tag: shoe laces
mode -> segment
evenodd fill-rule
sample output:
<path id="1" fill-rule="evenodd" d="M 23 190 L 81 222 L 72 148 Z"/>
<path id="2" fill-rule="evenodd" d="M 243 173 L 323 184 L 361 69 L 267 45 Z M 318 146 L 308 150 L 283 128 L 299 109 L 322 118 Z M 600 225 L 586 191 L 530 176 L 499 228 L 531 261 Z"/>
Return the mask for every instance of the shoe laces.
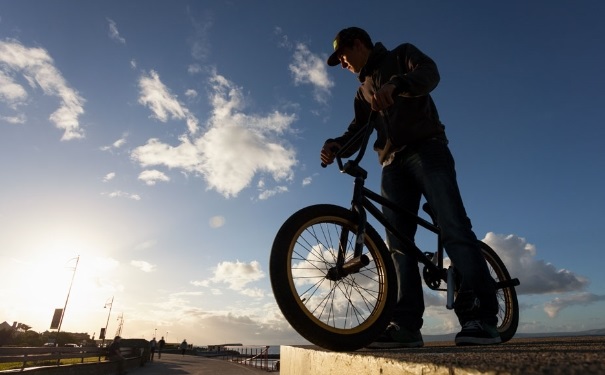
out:
<path id="1" fill-rule="evenodd" d="M 386 329 L 388 331 L 392 330 L 399 331 L 401 329 L 399 325 L 397 323 L 391 322 L 390 322 Z"/>
<path id="2" fill-rule="evenodd" d="M 483 330 L 483 328 L 482 324 L 480 320 L 470 320 L 466 322 L 465 322 L 463 326 L 463 329 L 472 330 Z"/>

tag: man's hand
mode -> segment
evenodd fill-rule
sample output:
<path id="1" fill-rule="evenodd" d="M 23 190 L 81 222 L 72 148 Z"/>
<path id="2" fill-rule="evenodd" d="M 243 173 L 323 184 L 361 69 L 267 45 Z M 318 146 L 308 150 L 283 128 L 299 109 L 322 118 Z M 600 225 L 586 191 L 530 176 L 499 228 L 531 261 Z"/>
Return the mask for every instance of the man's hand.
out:
<path id="1" fill-rule="evenodd" d="M 320 154 L 320 157 L 323 165 L 327 165 L 332 164 L 335 158 L 336 151 L 341 147 L 339 143 L 335 142 L 326 142 L 323 147 Z"/>
<path id="2" fill-rule="evenodd" d="M 374 95 L 372 99 L 371 106 L 372 110 L 377 111 L 381 111 L 386 109 L 391 106 L 394 102 L 393 93 L 396 87 L 392 84 L 387 83 L 380 88 Z"/>

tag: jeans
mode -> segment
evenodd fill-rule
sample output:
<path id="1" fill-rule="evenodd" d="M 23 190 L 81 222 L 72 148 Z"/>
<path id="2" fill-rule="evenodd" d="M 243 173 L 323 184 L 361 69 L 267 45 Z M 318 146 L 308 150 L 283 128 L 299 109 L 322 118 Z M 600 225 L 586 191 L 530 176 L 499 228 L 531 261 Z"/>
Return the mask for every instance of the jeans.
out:
<path id="1" fill-rule="evenodd" d="M 455 311 L 461 324 L 469 320 L 479 319 L 491 325 L 496 325 L 498 308 L 496 297 L 494 280 L 489 273 L 486 262 L 477 244 L 477 240 L 464 207 L 457 183 L 454 160 L 445 140 L 431 139 L 421 143 L 407 146 L 396 154 L 391 164 L 383 167 L 381 185 L 382 195 L 402 207 L 413 213 L 417 213 L 423 194 L 435 214 L 436 219 L 441 230 L 443 245 L 455 268 L 461 285 L 455 303 Z M 404 255 L 393 251 L 403 249 L 403 244 L 387 231 L 387 241 L 397 272 L 399 288 L 397 306 L 392 320 L 412 331 L 420 329 L 423 323 L 424 303 L 421 279 L 418 262 L 415 256 Z M 416 223 L 386 207 L 382 207 L 384 214 L 403 234 L 413 241 L 417 227 Z"/>

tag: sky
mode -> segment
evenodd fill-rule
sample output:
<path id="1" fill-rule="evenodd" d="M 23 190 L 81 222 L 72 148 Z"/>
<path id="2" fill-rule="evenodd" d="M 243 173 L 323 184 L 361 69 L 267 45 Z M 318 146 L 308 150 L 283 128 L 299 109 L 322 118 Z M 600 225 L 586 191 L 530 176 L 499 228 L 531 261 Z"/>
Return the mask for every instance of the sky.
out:
<path id="1" fill-rule="evenodd" d="M 103 326 L 112 337 L 122 321 L 122 337 L 167 336 L 168 341 L 204 345 L 227 343 L 270 345 L 307 343 L 284 320 L 272 294 L 268 265 L 272 240 L 285 219 L 303 206 L 319 203 L 349 205 L 353 180 L 333 167 L 320 168 L 319 152 L 325 139 L 340 135 L 352 119 L 352 101 L 359 82 L 351 72 L 325 64 L 335 35 L 342 27 L 361 26 L 389 49 L 409 41 L 435 60 L 442 78 L 433 95 L 455 156 L 460 190 L 477 235 L 496 250 L 514 277 L 519 277 L 520 333 L 568 332 L 605 328 L 605 274 L 602 270 L 605 197 L 604 111 L 605 5 L 602 1 L 404 1 L 320 1 L 234 0 L 228 1 L 0 0 L 0 152 L 0 321 L 25 323 L 38 332 L 49 330 L 54 309 L 66 307 L 61 331 L 98 334 Z M 445 301 L 427 291 L 424 335 L 443 334 L 460 330 L 453 313 L 444 308 Z M 368 187 L 378 189 L 380 170 L 375 153 L 368 151 L 362 165 L 369 171 Z M 430 235 L 419 232 L 418 245 L 433 251 Z"/>

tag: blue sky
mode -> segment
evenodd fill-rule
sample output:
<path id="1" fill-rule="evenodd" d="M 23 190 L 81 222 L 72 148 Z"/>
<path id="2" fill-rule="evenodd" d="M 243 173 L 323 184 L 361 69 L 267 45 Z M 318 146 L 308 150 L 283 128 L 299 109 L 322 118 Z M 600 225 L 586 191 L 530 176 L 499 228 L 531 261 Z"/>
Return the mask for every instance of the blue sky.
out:
<path id="1" fill-rule="evenodd" d="M 433 93 L 455 157 L 461 190 L 477 235 L 493 246 L 520 280 L 521 332 L 573 331 L 605 327 L 605 280 L 601 259 L 605 181 L 604 130 L 605 3 L 598 1 L 510 1 L 506 3 L 425 1 L 348 2 L 230 1 L 4 1 L 0 2 L 0 172 L 3 177 L 0 194 L 0 321 L 20 321 L 41 332 L 49 328 L 53 310 L 64 306 L 77 255 L 79 260 L 62 330 L 97 334 L 109 317 L 104 305 L 114 297 L 108 332 L 113 335 L 123 314 L 123 336 L 149 338 L 155 333 L 199 345 L 233 342 L 249 344 L 288 344 L 305 342 L 287 325 L 273 300 L 267 264 L 273 237 L 284 220 L 297 209 L 316 202 L 348 205 L 352 180 L 332 167 L 321 169 L 318 153 L 325 139 L 341 134 L 352 118 L 352 99 L 358 83 L 350 72 L 325 65 L 334 34 L 343 27 L 361 26 L 390 49 L 403 42 L 412 42 L 436 61 L 442 80 Z M 453 314 L 443 308 L 442 298 L 428 293 L 424 334 L 442 334 L 459 330 Z M 377 189 L 380 171 L 375 154 L 367 153 L 364 163 L 370 174 L 369 187 Z M 420 232 L 417 243 L 431 248 L 431 238 Z"/>

